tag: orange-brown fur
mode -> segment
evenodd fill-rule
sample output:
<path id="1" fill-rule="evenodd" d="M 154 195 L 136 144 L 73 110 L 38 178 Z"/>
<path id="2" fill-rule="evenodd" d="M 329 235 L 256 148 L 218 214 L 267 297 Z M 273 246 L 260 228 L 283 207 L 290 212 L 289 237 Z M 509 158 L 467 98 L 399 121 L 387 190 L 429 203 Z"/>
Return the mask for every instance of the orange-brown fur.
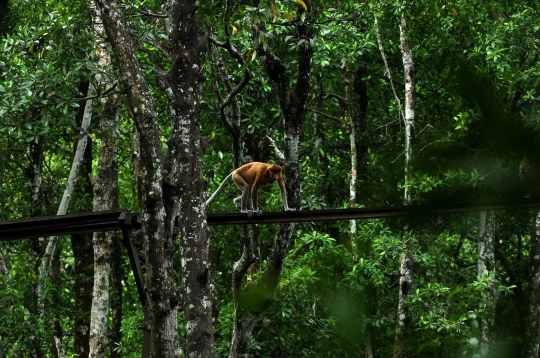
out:
<path id="1" fill-rule="evenodd" d="M 282 174 L 282 166 L 258 162 L 251 162 L 240 167 L 227 176 L 223 182 L 214 193 L 206 202 L 207 206 L 212 201 L 222 188 L 226 182 L 231 176 L 238 189 L 242 191 L 242 195 L 233 200 L 238 209 L 240 200 L 240 212 L 247 213 L 250 217 L 254 211 L 259 216 L 262 212 L 258 206 L 258 191 L 263 185 L 270 184 L 277 180 L 281 192 L 283 207 L 287 212 L 293 210 L 288 207 L 285 183 Z M 251 211 L 247 208 L 249 199 L 251 199 Z"/>

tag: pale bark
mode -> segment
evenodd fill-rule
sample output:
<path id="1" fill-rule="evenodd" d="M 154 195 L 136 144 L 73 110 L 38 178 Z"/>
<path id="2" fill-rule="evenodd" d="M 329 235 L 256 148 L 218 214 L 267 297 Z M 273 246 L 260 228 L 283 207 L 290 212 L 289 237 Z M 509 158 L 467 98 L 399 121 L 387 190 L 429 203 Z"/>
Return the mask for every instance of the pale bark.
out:
<path id="1" fill-rule="evenodd" d="M 411 249 L 411 243 L 409 239 L 405 237 L 405 242 L 403 245 L 403 252 L 401 256 L 401 262 L 399 272 L 400 276 L 399 283 L 399 292 L 396 331 L 394 349 L 394 357 L 404 357 L 405 334 L 411 319 L 409 315 L 409 309 L 406 302 L 409 294 L 412 290 L 413 279 L 412 266 L 413 261 L 410 253 Z"/>
<path id="2" fill-rule="evenodd" d="M 30 171 L 29 179 L 31 191 L 31 203 L 32 217 L 42 216 L 42 185 L 43 175 L 42 171 L 43 167 L 43 138 L 40 136 L 33 140 L 30 144 L 30 164 L 29 173 Z M 33 239 L 31 245 L 35 255 L 41 255 L 43 243 L 43 238 Z"/>
<path id="3" fill-rule="evenodd" d="M 361 182 L 367 178 L 367 159 L 369 143 L 369 136 L 367 132 L 367 118 L 368 96 L 367 79 L 368 69 L 364 59 L 358 58 L 356 62 L 357 68 L 353 74 L 352 82 L 351 107 L 352 122 L 354 126 L 357 155 L 357 177 L 360 181 L 357 185 L 357 195 L 356 202 L 361 203 L 369 196 L 365 191 L 365 183 Z M 369 319 L 372 317 L 374 307 L 372 303 L 376 300 L 375 290 L 372 281 L 364 274 L 365 278 L 362 290 L 363 294 L 361 304 L 363 305 L 362 316 L 361 337 L 364 343 L 364 358 L 374 358 L 375 354 L 373 344 L 373 330 L 372 325 Z M 356 238 L 362 242 L 362 254 L 364 258 L 369 258 L 371 254 L 371 240 L 367 238 Z"/>
<path id="4" fill-rule="evenodd" d="M 73 283 L 74 305 L 73 320 L 74 320 L 73 349 L 74 354 L 81 358 L 88 358 L 89 350 L 89 333 L 91 317 L 92 303 L 93 282 L 92 278 L 93 272 L 93 263 L 92 234 L 88 233 L 76 234 L 71 235 L 71 244 L 74 260 L 74 278 Z M 83 188 L 87 185 L 77 185 L 83 195 L 91 192 L 91 188 Z M 78 180 L 82 182 L 83 177 L 80 176 Z M 87 173 L 86 169 L 81 175 Z"/>
<path id="5" fill-rule="evenodd" d="M 480 319 L 480 341 L 479 354 L 483 357 L 488 358 L 490 350 L 495 311 L 498 293 L 493 281 L 495 274 L 495 217 L 493 212 L 488 212 L 482 211 L 479 215 L 478 246 L 478 277 L 482 276 L 487 272 L 490 277 L 487 289 L 482 292 L 481 309 L 484 313 Z"/>
<path id="6" fill-rule="evenodd" d="M 402 13 L 400 27 L 400 46 L 404 70 L 405 88 L 405 115 L 404 119 L 405 135 L 405 150 L 404 205 L 410 205 L 412 200 L 409 183 L 410 169 L 410 164 L 412 160 L 412 143 L 414 132 L 414 67 L 411 48 L 409 42 L 407 30 L 407 18 L 405 13 Z M 411 247 L 410 232 L 405 226 L 403 250 L 401 257 L 399 287 L 399 293 L 396 330 L 394 349 L 394 358 L 400 358 L 404 356 L 405 335 L 411 319 L 409 315 L 409 309 L 407 305 L 407 300 L 413 285 L 413 276 L 412 269 L 413 259 L 411 253 Z"/>
<path id="7" fill-rule="evenodd" d="M 151 357 L 177 357 L 180 352 L 177 322 L 177 310 L 178 300 L 175 293 L 174 278 L 172 271 L 172 258 L 173 250 L 170 243 L 170 234 L 166 237 L 166 223 L 175 218 L 168 218 L 164 202 L 162 185 L 164 178 L 163 152 L 154 101 L 137 59 L 127 23 L 123 15 L 120 4 L 114 0 L 96 1 L 100 9 L 106 34 L 113 48 L 131 113 L 135 124 L 134 147 L 134 159 L 135 175 L 139 192 L 139 200 L 141 215 L 142 230 L 144 238 L 144 254 L 146 261 L 145 292 L 145 312 L 148 319 L 147 326 L 150 330 L 152 346 L 150 352 Z M 168 172 L 171 176 L 178 173 Z M 187 175 L 184 180 L 191 180 Z M 173 21 L 173 26 L 179 25 Z"/>
<path id="8" fill-rule="evenodd" d="M 171 85 L 166 92 L 172 91 L 172 95 L 169 99 L 172 131 L 167 143 L 168 149 L 164 172 L 164 185 L 170 193 L 178 192 L 177 199 L 166 199 L 176 203 L 174 210 L 168 211 L 167 223 L 172 228 L 176 214 L 179 218 L 180 236 L 180 247 L 182 271 L 182 297 L 187 329 L 186 342 L 186 356 L 191 357 L 211 358 L 215 356 L 212 319 L 212 279 L 209 255 L 211 232 L 206 219 L 205 201 L 207 185 L 203 178 L 200 106 L 203 87 L 202 74 L 203 60 L 206 54 L 208 36 L 202 24 L 197 21 L 196 4 L 190 1 L 170 2 L 168 13 L 172 23 L 168 46 L 171 50 L 170 59 L 171 66 L 168 75 L 168 81 Z"/>
<path id="9" fill-rule="evenodd" d="M 351 111 L 352 97 L 352 93 L 348 69 L 344 61 L 341 68 L 344 82 L 346 95 L 345 97 L 346 101 L 342 105 L 345 112 L 346 121 L 349 137 L 349 143 L 351 155 L 351 169 L 349 175 L 349 195 L 348 208 L 356 208 L 356 196 L 357 174 L 357 162 L 356 131 Z M 356 261 L 358 257 L 358 251 L 356 239 L 357 239 L 357 224 L 355 219 L 350 221 L 349 239 L 350 237 L 351 248 L 353 255 L 353 260 Z"/>
<path id="10" fill-rule="evenodd" d="M 92 277 L 93 273 L 93 262 L 92 235 L 89 233 L 76 233 L 71 235 L 71 245 L 74 261 L 74 273 L 73 288 L 75 309 L 73 313 L 74 326 L 73 339 L 73 351 L 78 357 L 84 358 L 88 357 L 89 349 L 89 329 L 91 316 L 93 283 Z M 92 171 L 92 147 L 91 140 L 85 136 L 88 142 L 85 149 L 83 161 L 80 166 L 79 173 L 72 197 L 76 199 L 78 204 L 75 210 L 90 211 L 92 207 L 92 186 L 90 182 L 90 178 Z M 79 108 L 76 118 L 76 122 L 79 127 L 82 123 L 85 112 L 84 108 Z M 88 92 L 88 81 L 83 81 L 79 86 L 81 93 Z M 78 145 L 78 138 L 73 142 Z"/>
<path id="11" fill-rule="evenodd" d="M 540 341 L 540 210 L 535 213 L 533 231 L 531 235 L 530 268 L 529 278 L 528 301 L 525 329 L 524 347 L 522 357 L 535 358 L 539 357 Z"/>
<path id="12" fill-rule="evenodd" d="M 415 90 L 414 75 L 414 66 L 411 48 L 409 42 L 407 30 L 407 20 L 405 14 L 402 14 L 401 18 L 400 33 L 400 39 L 405 79 L 405 115 L 404 119 L 405 135 L 405 154 L 404 205 L 410 205 L 412 200 L 411 196 L 411 192 L 409 184 L 410 170 L 410 165 L 413 155 L 412 143 L 414 135 L 414 121 L 415 117 L 414 108 L 414 94 Z"/>
<path id="13" fill-rule="evenodd" d="M 92 116 L 92 109 L 93 99 L 86 100 L 84 115 L 80 134 L 83 136 L 78 142 L 72 165 L 66 184 L 62 199 L 57 210 L 57 215 L 65 215 L 67 212 L 74 187 L 84 155 L 88 138 L 86 134 L 86 130 L 90 124 Z M 45 251 L 44 257 L 40 271 L 41 278 L 45 278 L 50 267 L 50 261 L 58 240 L 58 237 L 54 236 L 50 238 Z M 87 97 L 92 97 L 96 91 L 91 84 L 88 90 Z"/>
<path id="14" fill-rule="evenodd" d="M 2 276 L 10 277 L 10 275 L 8 267 L 5 259 L 3 254 L 1 250 L 0 251 L 0 274 L 4 275 Z"/>
<path id="15" fill-rule="evenodd" d="M 391 72 L 386 57 L 382 40 L 379 29 L 378 22 L 377 14 L 374 12 L 374 24 L 377 36 L 377 40 L 379 49 L 385 68 L 385 74 L 389 81 L 390 85 L 398 106 L 399 113 L 401 118 L 405 119 L 403 113 L 401 102 L 395 88 L 393 81 Z"/>
<path id="16" fill-rule="evenodd" d="M 67 211 L 74 187 L 83 158 L 86 147 L 87 139 L 86 130 L 90 124 L 92 115 L 92 105 L 93 101 L 90 99 L 86 101 L 83 119 L 81 128 L 83 136 L 78 142 L 71 169 L 66 184 L 62 199 L 56 215 L 65 215 Z M 45 310 L 43 293 L 43 285 L 48 277 L 52 259 L 58 239 L 58 237 L 54 236 L 50 238 L 45 250 L 43 259 L 39 271 L 39 282 L 37 288 L 38 303 L 37 307 L 38 317 L 43 318 Z M 63 347 L 61 337 L 55 335 L 54 339 L 59 358 L 65 357 L 65 350 Z M 91 84 L 86 95 L 91 98 L 94 94 L 94 87 Z"/>
<path id="17" fill-rule="evenodd" d="M 109 265 L 111 238 L 111 233 L 94 233 L 94 283 L 90 330 L 89 357 L 105 357 L 108 345 L 107 336 L 108 311 L 109 307 L 109 275 L 110 265 Z"/>
<path id="18" fill-rule="evenodd" d="M 202 160 L 199 110 L 202 85 L 201 77 L 202 61 L 206 49 L 207 35 L 196 19 L 196 4 L 183 1 L 167 1 L 163 8 L 167 15 L 166 26 L 170 31 L 168 43 L 162 48 L 170 61 L 170 72 L 161 74 L 160 81 L 169 101 L 171 120 L 171 135 L 167 142 L 167 154 L 164 164 L 161 158 L 160 138 L 154 104 L 134 53 L 132 42 L 128 35 L 127 26 L 118 5 L 115 1 L 98 2 L 102 10 L 106 31 L 115 51 L 135 122 L 136 166 L 137 179 L 141 194 L 140 198 L 145 242 L 147 304 L 146 309 L 152 334 L 152 356 L 166 357 L 179 354 L 178 337 L 176 318 L 178 300 L 173 284 L 172 260 L 174 252 L 173 238 L 173 226 L 175 219 L 179 218 L 182 273 L 183 302 L 187 328 L 187 355 L 191 357 L 210 357 L 214 355 L 211 308 L 211 278 L 209 274 L 209 249 L 210 231 L 206 220 L 204 196 L 206 187 L 202 175 Z"/>
<path id="19" fill-rule="evenodd" d="M 31 217 L 37 217 L 42 216 L 42 191 L 43 169 L 43 138 L 40 136 L 30 142 L 30 156 L 29 154 L 30 164 L 27 173 L 27 177 L 30 184 L 31 202 Z M 35 274 L 38 275 L 39 271 L 40 262 L 38 258 L 41 258 L 44 250 L 44 237 L 33 239 L 30 240 L 30 247 L 35 258 L 35 265 L 33 269 Z M 43 357 L 42 337 L 37 334 L 33 341 L 33 345 L 29 348 L 29 356 L 37 358 Z M 32 287 L 32 302 L 38 303 L 37 282 L 33 282 Z M 29 308 L 33 314 L 37 314 L 37 305 L 31 305 Z"/>
<path id="20" fill-rule="evenodd" d="M 283 162 L 285 161 L 285 157 L 281 150 L 278 148 L 275 142 L 271 137 L 267 136 L 268 141 L 269 140 L 271 149 L 274 149 L 274 152 L 279 159 Z"/>
<path id="21" fill-rule="evenodd" d="M 123 296 L 123 282 L 125 279 L 125 274 L 122 265 L 122 257 L 121 253 L 122 247 L 120 234 L 115 231 L 110 239 L 112 242 L 112 251 L 110 261 L 110 284 L 111 286 L 109 303 L 111 314 L 111 328 L 109 336 L 109 340 L 110 358 L 121 358 L 121 352 L 115 349 L 120 345 L 122 337 L 122 322 L 123 312 L 122 308 Z"/>
<path id="22" fill-rule="evenodd" d="M 102 358 L 106 357 L 107 348 L 114 348 L 108 341 L 108 316 L 110 304 L 109 292 L 111 269 L 111 257 L 113 250 L 113 240 L 120 240 L 118 233 L 114 232 L 96 232 L 93 237 L 94 259 L 94 280 L 90 330 L 90 357 Z M 101 145 L 100 154 L 93 186 L 94 198 L 94 211 L 104 211 L 118 208 L 118 166 L 116 149 L 117 139 L 119 95 L 112 95 L 99 100 L 102 117 L 100 121 Z M 99 44 L 102 50 L 100 54 L 99 64 L 107 80 L 112 76 L 111 59 L 110 54 L 105 44 Z M 102 21 L 98 11 L 93 22 L 99 25 Z M 103 26 L 97 25 L 95 30 L 100 34 L 104 34 Z M 111 349 L 111 357 L 114 349 Z"/>

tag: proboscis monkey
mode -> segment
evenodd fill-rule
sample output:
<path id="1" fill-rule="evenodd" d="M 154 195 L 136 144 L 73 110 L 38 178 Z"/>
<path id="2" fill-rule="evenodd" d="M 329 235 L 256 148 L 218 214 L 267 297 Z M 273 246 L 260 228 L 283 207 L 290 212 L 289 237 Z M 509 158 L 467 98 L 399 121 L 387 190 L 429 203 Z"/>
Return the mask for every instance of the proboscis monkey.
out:
<path id="1" fill-rule="evenodd" d="M 285 211 L 292 211 L 296 210 L 288 207 L 285 183 L 282 174 L 282 167 L 278 165 L 274 165 L 260 162 L 251 162 L 240 167 L 232 172 L 224 179 L 222 183 L 213 194 L 206 202 L 208 206 L 215 198 L 229 179 L 232 178 L 238 189 L 242 191 L 242 195 L 234 199 L 235 207 L 240 208 L 242 213 L 247 213 L 250 218 L 253 213 L 259 215 L 263 212 L 259 209 L 258 202 L 258 189 L 267 184 L 271 184 L 276 180 L 280 188 L 282 200 L 282 205 Z M 249 198 L 251 198 L 251 210 L 247 209 Z M 239 207 L 239 201 L 242 201 Z"/>

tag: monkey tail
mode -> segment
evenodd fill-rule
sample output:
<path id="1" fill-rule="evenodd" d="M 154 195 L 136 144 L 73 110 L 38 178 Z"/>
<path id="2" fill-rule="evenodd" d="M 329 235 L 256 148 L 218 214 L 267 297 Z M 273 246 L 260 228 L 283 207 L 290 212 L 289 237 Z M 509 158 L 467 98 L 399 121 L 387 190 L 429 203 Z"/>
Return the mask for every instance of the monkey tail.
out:
<path id="1" fill-rule="evenodd" d="M 222 189 L 223 187 L 226 183 L 231 177 L 234 172 L 233 170 L 226 178 L 225 178 L 221 184 L 212 195 L 206 202 L 206 205 L 208 205 L 212 202 Z"/>

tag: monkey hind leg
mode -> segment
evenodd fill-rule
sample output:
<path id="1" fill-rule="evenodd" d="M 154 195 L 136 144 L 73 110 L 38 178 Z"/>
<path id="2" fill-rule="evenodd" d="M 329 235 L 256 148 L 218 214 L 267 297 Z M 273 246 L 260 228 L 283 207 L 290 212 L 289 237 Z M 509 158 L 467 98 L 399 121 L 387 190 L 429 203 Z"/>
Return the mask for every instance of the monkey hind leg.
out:
<path id="1" fill-rule="evenodd" d="M 241 211 L 241 213 L 247 213 L 249 218 L 251 218 L 253 213 L 252 210 L 243 210 L 242 207 L 242 203 L 241 205 L 242 200 L 242 196 L 239 196 L 233 200 L 235 205 L 236 209 Z"/>
<path id="2" fill-rule="evenodd" d="M 242 196 L 238 196 L 240 197 L 237 197 L 233 200 L 236 208 L 237 210 L 241 210 L 241 202 Z"/>

